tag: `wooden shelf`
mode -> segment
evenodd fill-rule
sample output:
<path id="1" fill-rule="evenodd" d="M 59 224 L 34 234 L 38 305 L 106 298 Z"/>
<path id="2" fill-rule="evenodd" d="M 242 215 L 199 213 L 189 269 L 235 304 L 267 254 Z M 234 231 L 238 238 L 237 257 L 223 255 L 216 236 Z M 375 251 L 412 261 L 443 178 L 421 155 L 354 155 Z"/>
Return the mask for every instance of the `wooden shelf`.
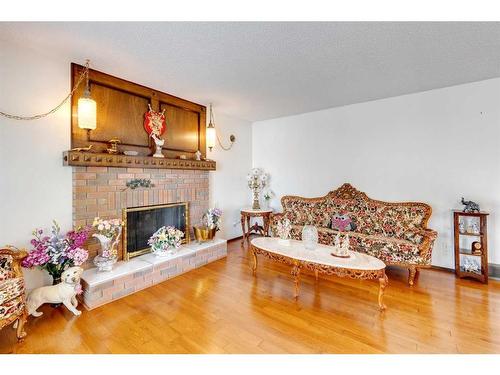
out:
<path id="1" fill-rule="evenodd" d="M 467 216 L 476 217 L 487 216 L 490 214 L 488 213 L 483 211 L 479 212 L 465 212 L 457 210 L 455 210 L 452 212 L 456 215 L 461 216 Z"/>
<path id="2" fill-rule="evenodd" d="M 464 255 L 471 256 L 482 257 L 482 254 L 475 254 L 468 252 L 467 252 L 464 250 L 460 250 L 459 254 Z"/>
<path id="3" fill-rule="evenodd" d="M 458 278 L 471 277 L 484 283 L 488 283 L 488 252 L 487 229 L 487 220 L 488 214 L 487 212 L 465 213 L 461 211 L 455 210 L 453 213 L 454 248 L 455 262 L 455 271 Z M 477 217 L 479 222 L 479 233 L 460 232 L 460 217 L 464 216 L 473 217 Z M 471 249 L 460 247 L 461 243 L 461 236 L 469 236 L 479 240 L 478 241 L 481 245 L 481 253 L 480 255 L 472 253 L 472 247 Z M 466 272 L 461 269 L 462 265 L 461 259 L 465 257 L 474 257 L 476 262 L 479 260 L 481 267 L 480 272 Z"/>
<path id="4" fill-rule="evenodd" d="M 81 166 L 104 167 L 142 168 L 165 169 L 203 170 L 211 171 L 216 170 L 216 162 L 211 160 L 199 161 L 193 160 L 158 158 L 147 156 L 137 156 L 115 155 L 103 153 L 82 152 L 74 151 L 65 151 L 63 154 L 63 164 L 66 166 Z"/>
<path id="5" fill-rule="evenodd" d="M 484 234 L 478 233 L 480 234 L 470 233 L 463 233 L 459 232 L 459 235 L 464 236 L 480 237 L 484 236 L 482 235 Z"/>

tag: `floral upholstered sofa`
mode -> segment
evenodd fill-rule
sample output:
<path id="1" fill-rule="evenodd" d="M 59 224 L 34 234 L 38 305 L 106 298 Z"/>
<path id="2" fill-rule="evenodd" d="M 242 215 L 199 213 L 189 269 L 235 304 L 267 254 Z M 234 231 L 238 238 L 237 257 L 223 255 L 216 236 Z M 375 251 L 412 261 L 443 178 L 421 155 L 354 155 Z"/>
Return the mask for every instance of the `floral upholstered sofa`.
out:
<path id="1" fill-rule="evenodd" d="M 23 250 L 19 250 L 11 248 L 0 248 L 0 329 L 1 329 L 17 321 L 17 337 L 19 341 L 23 340 L 26 335 L 24 328 L 24 324 L 27 318 L 24 277 L 21 270 L 20 261 L 28 254 Z"/>
<path id="2" fill-rule="evenodd" d="M 295 239 L 301 239 L 301 232 L 304 225 L 309 224 L 315 225 L 318 230 L 319 242 L 325 244 L 333 244 L 335 237 L 340 231 L 346 234 L 348 230 L 351 249 L 377 257 L 389 265 L 396 265 L 408 268 L 409 272 L 408 282 L 412 286 L 420 268 L 430 267 L 433 244 L 437 236 L 436 232 L 426 227 L 432 212 L 431 207 L 424 203 L 411 202 L 397 203 L 390 203 L 371 199 L 364 193 L 346 183 L 338 189 L 318 198 L 307 198 L 295 196 L 284 196 L 281 200 L 283 212 L 272 215 L 270 228 L 274 231 L 277 222 L 286 218 L 292 223 L 291 237 Z M 338 228 L 343 220 L 349 224 Z"/>

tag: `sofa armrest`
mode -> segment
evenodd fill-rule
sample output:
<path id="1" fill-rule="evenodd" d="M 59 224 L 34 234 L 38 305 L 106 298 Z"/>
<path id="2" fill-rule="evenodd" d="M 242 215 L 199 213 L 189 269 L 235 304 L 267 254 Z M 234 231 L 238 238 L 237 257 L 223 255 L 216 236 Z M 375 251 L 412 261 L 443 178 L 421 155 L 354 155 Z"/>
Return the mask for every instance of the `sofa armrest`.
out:
<path id="1" fill-rule="evenodd" d="M 433 246 L 438 234 L 437 232 L 431 229 L 426 228 L 424 229 L 420 229 L 418 232 L 423 238 L 419 245 L 420 252 L 420 256 L 430 262 L 431 259 Z"/>
<path id="2" fill-rule="evenodd" d="M 16 279 L 18 277 L 23 277 L 23 275 L 21 267 L 21 263 L 23 259 L 27 256 L 27 251 L 23 249 L 18 249 L 14 247 L 10 246 L 6 246 L 5 248 L 0 248 L 0 259 L 5 258 L 5 259 L 12 258 L 12 262 L 7 262 L 4 264 L 8 265 L 6 271 L 11 271 Z"/>

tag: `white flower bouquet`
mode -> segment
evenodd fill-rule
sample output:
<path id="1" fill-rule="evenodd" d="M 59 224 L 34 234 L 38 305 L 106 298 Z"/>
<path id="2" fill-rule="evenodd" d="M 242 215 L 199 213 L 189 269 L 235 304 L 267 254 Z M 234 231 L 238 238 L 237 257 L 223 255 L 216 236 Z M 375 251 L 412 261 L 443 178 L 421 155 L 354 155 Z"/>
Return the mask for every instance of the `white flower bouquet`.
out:
<path id="1" fill-rule="evenodd" d="M 174 253 L 181 245 L 182 239 L 184 237 L 184 233 L 176 228 L 172 226 L 164 226 L 159 229 L 152 235 L 148 241 L 148 244 L 151 246 L 152 252 L 159 256 L 170 255 Z"/>

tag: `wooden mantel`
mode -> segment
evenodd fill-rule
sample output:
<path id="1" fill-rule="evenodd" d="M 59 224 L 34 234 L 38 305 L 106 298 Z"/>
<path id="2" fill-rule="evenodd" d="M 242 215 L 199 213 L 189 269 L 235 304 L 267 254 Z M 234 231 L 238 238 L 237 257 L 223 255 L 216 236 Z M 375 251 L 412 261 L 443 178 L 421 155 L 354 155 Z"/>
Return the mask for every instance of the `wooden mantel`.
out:
<path id="1" fill-rule="evenodd" d="M 103 153 L 82 152 L 74 151 L 65 151 L 63 154 L 63 165 L 68 166 L 117 167 L 132 168 L 145 168 L 168 169 L 206 170 L 216 170 L 216 162 L 211 160 L 199 160 L 180 159 L 156 158 L 149 156 L 137 156 L 115 155 Z"/>

